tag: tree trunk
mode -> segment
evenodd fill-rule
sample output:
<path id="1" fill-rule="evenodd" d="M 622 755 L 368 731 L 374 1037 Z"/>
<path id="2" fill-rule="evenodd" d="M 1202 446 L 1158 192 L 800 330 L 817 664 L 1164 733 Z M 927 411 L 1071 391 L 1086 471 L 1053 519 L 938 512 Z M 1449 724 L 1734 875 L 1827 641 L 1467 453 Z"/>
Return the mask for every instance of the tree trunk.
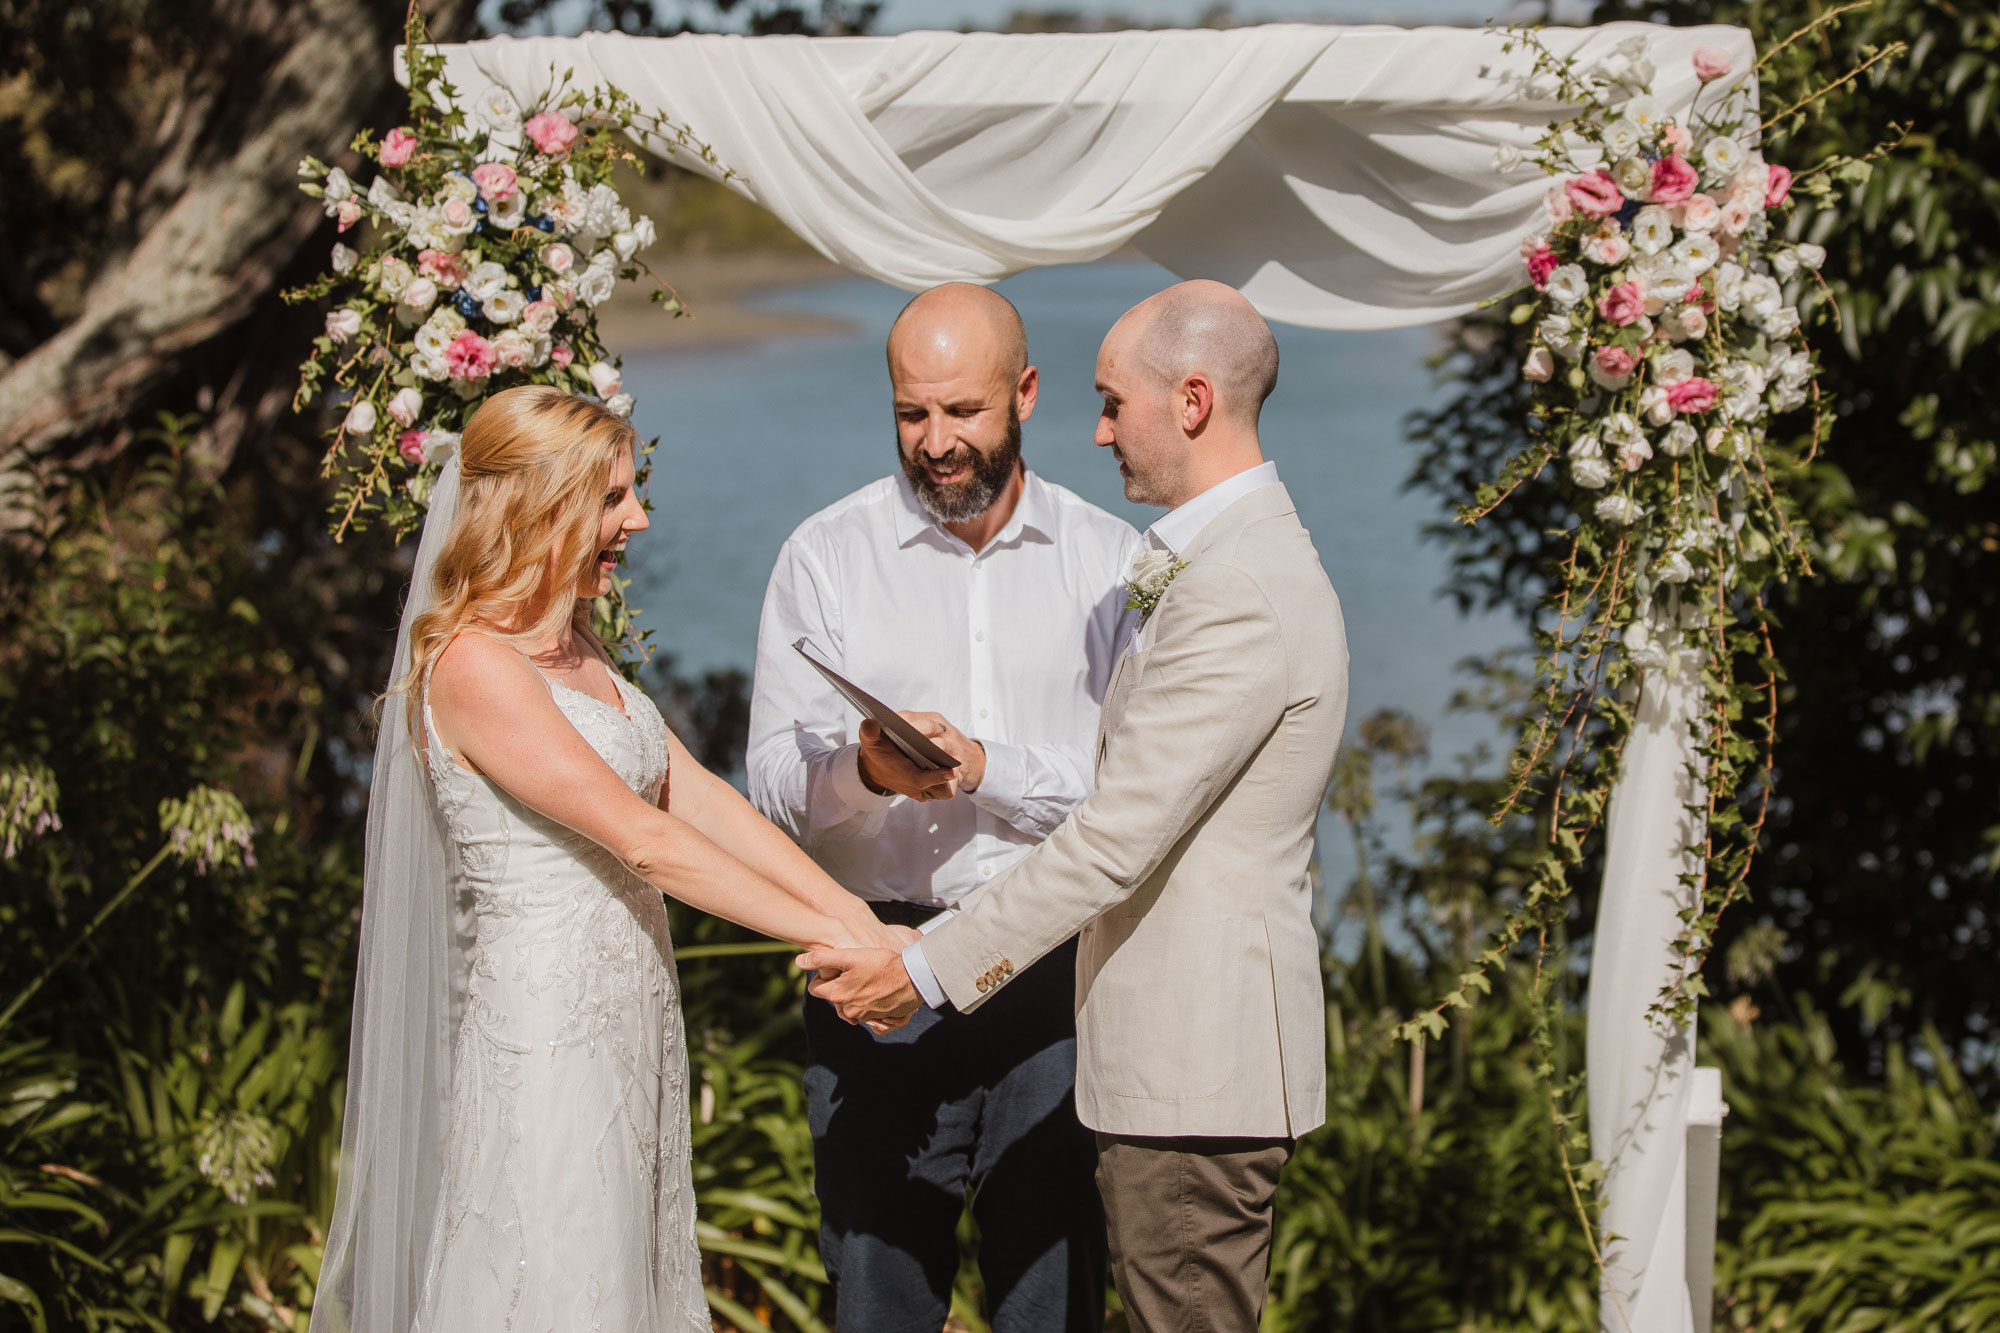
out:
<path id="1" fill-rule="evenodd" d="M 72 322 L 0 373 L 0 538 L 31 551 L 40 547 L 71 478 L 120 454 L 158 410 L 198 411 L 204 419 L 203 450 L 220 472 L 246 435 L 273 427 L 290 397 L 289 366 L 304 348 L 268 335 L 288 324 L 276 311 L 275 288 L 322 220 L 321 208 L 297 192 L 296 164 L 308 153 L 334 160 L 369 119 L 393 117 L 400 96 L 391 74 L 390 49 L 400 38 L 401 0 L 227 0 L 217 5 L 216 39 L 161 135 L 164 150 L 139 193 L 164 196 L 128 251 L 102 268 Z M 442 41 L 471 28 L 475 0 L 423 0 L 430 31 Z"/>

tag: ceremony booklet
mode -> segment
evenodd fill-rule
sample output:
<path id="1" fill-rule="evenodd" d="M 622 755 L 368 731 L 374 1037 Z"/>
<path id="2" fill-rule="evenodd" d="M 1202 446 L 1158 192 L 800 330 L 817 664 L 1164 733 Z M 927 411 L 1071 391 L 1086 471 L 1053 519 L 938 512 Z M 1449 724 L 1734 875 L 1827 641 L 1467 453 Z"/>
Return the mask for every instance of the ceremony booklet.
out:
<path id="1" fill-rule="evenodd" d="M 920 769 L 940 770 L 957 768 L 958 762 L 895 711 L 842 676 L 821 658 L 804 637 L 792 645 L 858 711 L 879 724 L 890 741 Z"/>

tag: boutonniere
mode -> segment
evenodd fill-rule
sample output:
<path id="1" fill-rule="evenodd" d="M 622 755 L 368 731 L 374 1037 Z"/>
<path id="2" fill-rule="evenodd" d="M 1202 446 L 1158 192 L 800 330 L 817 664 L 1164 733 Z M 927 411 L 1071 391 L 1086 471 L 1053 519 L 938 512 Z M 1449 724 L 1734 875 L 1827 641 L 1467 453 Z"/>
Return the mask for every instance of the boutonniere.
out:
<path id="1" fill-rule="evenodd" d="M 1129 595 L 1126 608 L 1140 611 L 1142 620 L 1150 615 L 1173 580 L 1187 565 L 1168 551 L 1150 550 L 1135 556 L 1126 583 Z"/>

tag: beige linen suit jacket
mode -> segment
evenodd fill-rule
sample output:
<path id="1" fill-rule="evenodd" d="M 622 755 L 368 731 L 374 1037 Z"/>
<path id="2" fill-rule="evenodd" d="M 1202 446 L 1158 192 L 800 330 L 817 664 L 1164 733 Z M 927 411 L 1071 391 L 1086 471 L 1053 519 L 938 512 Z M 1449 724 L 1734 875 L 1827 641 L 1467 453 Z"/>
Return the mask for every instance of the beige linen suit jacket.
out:
<path id="1" fill-rule="evenodd" d="M 1039 848 L 975 894 L 922 941 L 925 956 L 950 1002 L 972 1011 L 1079 928 L 1077 1110 L 1084 1125 L 1108 1133 L 1155 1136 L 1300 1136 L 1323 1122 L 1325 1098 L 1324 1000 L 1308 870 L 1316 823 L 1346 717 L 1348 657 L 1338 599 L 1282 484 L 1253 491 L 1223 511 L 1178 554 L 1184 564 L 1113 676 L 1103 708 L 1094 791 Z"/>

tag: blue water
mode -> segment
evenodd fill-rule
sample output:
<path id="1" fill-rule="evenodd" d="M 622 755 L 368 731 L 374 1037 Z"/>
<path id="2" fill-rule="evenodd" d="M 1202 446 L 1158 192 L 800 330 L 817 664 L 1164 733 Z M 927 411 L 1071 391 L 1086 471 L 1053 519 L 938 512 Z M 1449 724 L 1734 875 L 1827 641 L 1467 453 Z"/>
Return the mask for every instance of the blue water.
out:
<path id="1" fill-rule="evenodd" d="M 631 545 L 632 601 L 682 671 L 753 664 L 761 596 L 779 545 L 805 516 L 897 466 L 882 343 L 907 294 L 858 277 L 774 293 L 761 299 L 772 308 L 822 312 L 851 320 L 854 332 L 710 349 L 640 353 L 625 357 L 626 383 L 639 400 L 634 423 L 659 439 L 651 487 L 654 528 Z M 1440 398 L 1424 362 L 1437 337 L 1430 329 L 1338 334 L 1280 326 L 1281 380 L 1263 415 L 1262 441 L 1294 498 L 1342 601 L 1351 653 L 1350 726 L 1375 709 L 1403 708 L 1430 724 L 1435 765 L 1494 735 L 1480 718 L 1444 716 L 1457 661 L 1519 642 L 1521 627 L 1502 616 L 1460 616 L 1444 594 L 1448 573 L 1442 549 L 1421 539 L 1422 526 L 1440 516 L 1432 498 L 1402 489 L 1414 459 L 1402 418 Z M 1158 512 L 1125 502 L 1113 460 L 1091 442 L 1099 403 L 1091 385 L 1101 336 L 1124 310 L 1174 279 L 1146 262 L 1107 262 L 1028 272 L 999 285 L 1021 310 L 1042 384 L 1038 409 L 1022 429 L 1028 466 L 1143 528 Z M 1346 827 L 1329 816 L 1320 829 L 1324 880 L 1336 890 L 1347 882 L 1352 866 Z M 1408 836 L 1392 819 L 1392 841 Z"/>

